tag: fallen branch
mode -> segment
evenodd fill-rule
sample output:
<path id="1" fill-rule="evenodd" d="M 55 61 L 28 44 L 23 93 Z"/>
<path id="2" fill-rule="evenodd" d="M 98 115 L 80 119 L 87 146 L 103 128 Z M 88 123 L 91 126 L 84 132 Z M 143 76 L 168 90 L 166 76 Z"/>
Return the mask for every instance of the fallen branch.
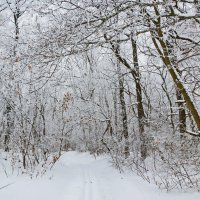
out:
<path id="1" fill-rule="evenodd" d="M 186 134 L 187 132 L 188 134 L 196 137 L 200 137 L 200 132 L 198 131 L 199 132 L 194 132 L 186 130 Z"/>
<path id="2" fill-rule="evenodd" d="M 14 183 L 9 183 L 11 184 L 8 184 L 4 186 L 0 187 L 0 190 L 5 188 L 13 184 Z"/>

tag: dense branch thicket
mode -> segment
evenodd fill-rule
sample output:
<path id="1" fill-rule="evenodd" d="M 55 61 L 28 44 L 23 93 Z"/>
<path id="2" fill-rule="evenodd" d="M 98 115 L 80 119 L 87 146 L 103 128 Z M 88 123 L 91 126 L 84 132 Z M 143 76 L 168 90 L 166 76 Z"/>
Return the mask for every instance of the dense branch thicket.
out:
<path id="1" fill-rule="evenodd" d="M 33 173 L 36 166 L 45 162 L 53 155 L 53 162 L 61 155 L 62 151 L 74 150 L 89 151 L 95 155 L 106 153 L 110 155 L 116 167 L 121 170 L 127 168 L 133 170 L 149 182 L 153 181 L 160 187 L 168 190 L 179 189 L 200 189 L 200 149 L 199 145 L 200 127 L 200 2 L 195 0 L 186 1 L 142 0 L 46 0 L 40 1 L 34 0 L 0 0 L 0 40 L 1 44 L 0 51 L 0 103 L 0 146 L 1 152 L 7 152 L 23 170 Z"/>

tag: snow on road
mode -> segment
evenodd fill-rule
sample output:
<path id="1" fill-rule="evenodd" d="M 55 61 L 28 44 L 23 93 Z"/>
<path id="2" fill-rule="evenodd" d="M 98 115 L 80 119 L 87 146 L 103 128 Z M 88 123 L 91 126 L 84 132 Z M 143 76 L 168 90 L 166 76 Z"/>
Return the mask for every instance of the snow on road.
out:
<path id="1" fill-rule="evenodd" d="M 166 193 L 159 191 L 156 187 L 145 182 L 143 180 L 132 173 L 121 174 L 111 166 L 111 165 L 105 157 L 100 157 L 95 159 L 88 153 L 66 152 L 55 165 L 52 170 L 48 172 L 44 177 L 31 180 L 29 178 L 22 176 L 7 178 L 0 171 L 0 188 L 6 185 L 9 186 L 0 189 L 0 200 L 170 200 L 200 200 L 200 193 Z"/>

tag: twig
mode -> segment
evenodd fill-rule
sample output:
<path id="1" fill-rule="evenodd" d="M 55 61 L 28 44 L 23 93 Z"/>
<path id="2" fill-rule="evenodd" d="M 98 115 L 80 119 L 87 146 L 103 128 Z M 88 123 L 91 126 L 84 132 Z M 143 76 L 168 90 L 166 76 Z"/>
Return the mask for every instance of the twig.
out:
<path id="1" fill-rule="evenodd" d="M 14 183 L 10 183 L 4 186 L 0 187 L 0 190 L 5 188 L 13 184 Z"/>

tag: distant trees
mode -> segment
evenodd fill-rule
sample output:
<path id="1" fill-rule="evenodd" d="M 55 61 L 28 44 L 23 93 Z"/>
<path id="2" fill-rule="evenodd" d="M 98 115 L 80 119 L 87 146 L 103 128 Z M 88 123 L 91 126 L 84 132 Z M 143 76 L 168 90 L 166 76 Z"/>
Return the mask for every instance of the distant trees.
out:
<path id="1" fill-rule="evenodd" d="M 150 1 L 146 2 L 140 1 L 133 1 L 131 2 L 123 0 L 117 2 L 107 1 L 103 1 L 100 3 L 93 1 L 89 2 L 65 1 L 53 1 L 54 5 L 59 7 L 63 11 L 68 10 L 62 16 L 69 20 L 61 20 L 64 25 L 61 29 L 56 31 L 56 37 L 60 37 L 60 42 L 63 41 L 61 45 L 64 49 L 66 55 L 77 53 L 109 42 L 112 46 L 112 50 L 117 43 L 126 43 L 132 40 L 132 48 L 136 44 L 141 42 L 142 38 L 148 41 L 145 47 L 147 51 L 151 48 L 154 55 L 155 55 L 154 49 L 157 50 L 158 55 L 171 76 L 177 88 L 177 95 L 180 114 L 180 124 L 182 124 L 181 132 L 185 132 L 185 119 L 182 98 L 183 97 L 189 111 L 192 115 L 198 129 L 199 129 L 199 115 L 193 101 L 188 93 L 189 93 L 181 80 L 180 73 L 187 59 L 191 60 L 197 56 L 190 48 L 194 45 L 198 49 L 198 42 L 188 38 L 190 31 L 184 32 L 181 36 L 178 29 L 184 28 L 188 22 L 191 22 L 194 30 L 199 25 L 198 20 L 199 16 L 194 11 L 192 15 L 184 16 L 190 9 L 196 8 L 197 4 L 196 2 L 181 2 L 175 1 L 171 2 L 160 1 L 162 2 Z M 171 56 L 176 50 L 183 57 L 175 61 L 174 59 L 177 55 Z M 141 103 L 139 103 L 141 119 L 144 118 L 144 110 Z M 134 55 L 134 65 L 137 65 L 136 56 Z M 140 121 L 140 129 L 141 131 L 144 123 Z M 187 49 L 184 49 L 180 46 L 187 44 Z M 173 43 L 174 49 L 169 45 L 169 41 Z M 137 89 L 139 98 L 142 93 Z M 118 56 L 115 48 L 114 54 Z M 73 42 L 71 39 L 76 36 Z M 135 80 L 138 76 L 135 73 Z M 70 40 L 66 39 L 70 35 Z M 120 35 L 120 40 L 117 36 Z M 81 36 L 77 34 L 82 33 Z M 140 87 L 138 83 L 137 88 Z M 137 79 L 136 84 L 139 82 Z M 152 43 L 150 40 L 151 36 Z"/>

